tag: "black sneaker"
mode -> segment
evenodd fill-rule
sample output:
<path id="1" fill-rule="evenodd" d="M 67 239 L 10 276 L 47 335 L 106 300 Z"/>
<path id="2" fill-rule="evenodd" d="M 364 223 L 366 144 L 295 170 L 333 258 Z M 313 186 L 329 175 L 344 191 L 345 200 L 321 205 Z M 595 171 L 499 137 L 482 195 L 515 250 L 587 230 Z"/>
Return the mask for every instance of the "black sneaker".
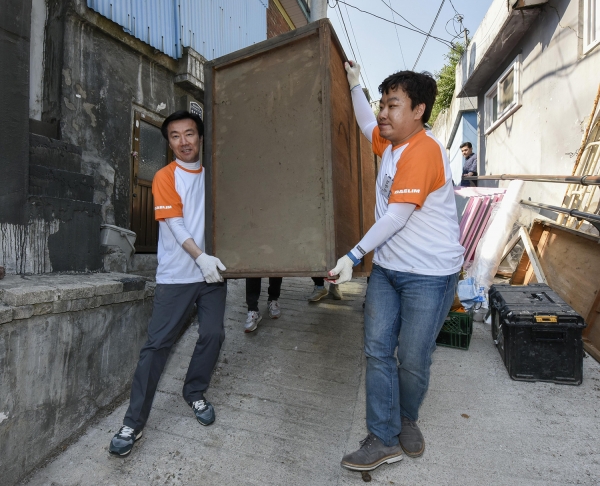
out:
<path id="1" fill-rule="evenodd" d="M 207 401 L 203 399 L 190 403 L 190 405 L 198 421 L 201 425 L 206 426 L 211 425 L 215 420 L 215 414 L 213 406 Z"/>
<path id="2" fill-rule="evenodd" d="M 112 439 L 109 448 L 109 453 L 114 456 L 121 457 L 127 456 L 131 451 L 135 442 L 142 437 L 142 430 L 135 430 L 130 427 L 123 425 L 118 432 Z"/>
<path id="3" fill-rule="evenodd" d="M 400 445 L 405 453 L 410 457 L 418 457 L 422 456 L 425 448 L 425 443 L 424 438 L 416 422 L 409 420 L 407 417 L 401 416 L 401 432 L 399 436 Z"/>
<path id="4" fill-rule="evenodd" d="M 403 460 L 402 447 L 399 445 L 388 447 L 384 445 L 378 437 L 374 433 L 370 433 L 367 437 L 360 442 L 360 448 L 355 452 L 345 455 L 341 462 L 342 467 L 352 470 L 359 471 L 370 471 L 385 463 L 389 464 Z"/>

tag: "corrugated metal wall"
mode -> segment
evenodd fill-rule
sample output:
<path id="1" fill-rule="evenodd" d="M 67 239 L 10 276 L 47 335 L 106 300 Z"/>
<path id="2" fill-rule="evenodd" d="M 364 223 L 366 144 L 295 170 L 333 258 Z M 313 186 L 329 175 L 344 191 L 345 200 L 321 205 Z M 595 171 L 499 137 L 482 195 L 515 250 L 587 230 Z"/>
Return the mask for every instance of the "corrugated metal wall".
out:
<path id="1" fill-rule="evenodd" d="M 266 39 L 266 16 L 267 0 L 87 0 L 88 7 L 122 26 L 125 31 L 174 58 L 182 57 L 182 47 L 191 47 L 209 60 L 221 56 Z"/>

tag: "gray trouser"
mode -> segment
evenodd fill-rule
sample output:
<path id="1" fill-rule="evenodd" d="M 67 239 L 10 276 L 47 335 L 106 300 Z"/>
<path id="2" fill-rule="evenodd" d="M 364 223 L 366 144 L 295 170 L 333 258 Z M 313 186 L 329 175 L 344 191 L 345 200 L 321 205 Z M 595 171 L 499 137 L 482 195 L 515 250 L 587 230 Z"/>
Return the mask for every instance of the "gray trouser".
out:
<path id="1" fill-rule="evenodd" d="M 153 311 L 148 330 L 148 340 L 142 348 L 132 384 L 129 407 L 122 423 L 139 431 L 144 427 L 148 418 L 159 380 L 167 360 L 170 350 L 180 333 L 192 304 L 196 303 L 198 312 L 199 336 L 188 369 L 183 388 L 183 398 L 189 403 L 204 398 L 204 393 L 208 388 L 212 372 L 217 362 L 220 349 L 225 337 L 224 326 L 224 315 L 227 290 L 226 282 L 213 284 L 200 282 L 187 284 L 158 284 L 155 290 Z"/>

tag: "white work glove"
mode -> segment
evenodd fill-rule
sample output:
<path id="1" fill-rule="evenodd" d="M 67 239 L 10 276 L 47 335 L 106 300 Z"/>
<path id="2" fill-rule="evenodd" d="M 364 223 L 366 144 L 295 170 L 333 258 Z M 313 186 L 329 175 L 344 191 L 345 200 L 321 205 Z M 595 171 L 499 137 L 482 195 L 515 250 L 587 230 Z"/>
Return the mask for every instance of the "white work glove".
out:
<path id="1" fill-rule="evenodd" d="M 345 62 L 344 66 L 347 73 L 347 77 L 349 85 L 351 90 L 358 85 L 360 85 L 360 65 L 353 61 L 348 61 L 350 62 Z"/>
<path id="2" fill-rule="evenodd" d="M 347 282 L 351 280 L 353 271 L 352 270 L 354 263 L 346 254 L 337 261 L 336 267 L 328 272 L 330 276 L 340 275 L 336 280 L 327 279 L 330 283 L 339 284 Z"/>
<path id="3" fill-rule="evenodd" d="M 227 269 L 222 263 L 219 258 L 203 253 L 194 261 L 200 268 L 202 272 L 205 279 L 206 283 L 210 283 L 223 282 L 223 278 L 219 272 L 219 270 L 224 271 Z"/>

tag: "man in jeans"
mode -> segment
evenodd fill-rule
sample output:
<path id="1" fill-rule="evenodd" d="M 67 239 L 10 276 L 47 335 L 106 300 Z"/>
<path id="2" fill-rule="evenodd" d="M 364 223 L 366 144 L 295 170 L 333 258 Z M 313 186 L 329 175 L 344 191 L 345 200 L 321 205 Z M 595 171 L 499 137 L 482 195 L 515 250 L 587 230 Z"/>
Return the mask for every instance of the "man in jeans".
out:
<path id="1" fill-rule="evenodd" d="M 336 284 L 351 280 L 353 266 L 357 265 L 365 254 L 375 249 L 373 267 L 367 289 L 365 312 L 365 353 L 367 358 L 366 381 L 367 411 L 366 417 L 368 433 L 358 450 L 344 456 L 340 465 L 351 470 L 371 470 L 383 463 L 392 463 L 403 459 L 403 451 L 412 458 L 424 454 L 425 441 L 417 425 L 419 408 L 428 388 L 431 360 L 436 338 L 453 301 L 464 250 L 459 243 L 459 229 L 454 198 L 452 176 L 444 148 L 423 125 L 428 121 L 437 93 L 436 81 L 429 75 L 406 71 L 396 73 L 385 79 L 379 88 L 381 95 L 379 115 L 375 117 L 359 83 L 359 66 L 354 63 L 345 63 L 356 119 L 363 133 L 372 143 L 374 152 L 382 158 L 376 189 L 376 222 L 360 242 L 338 261 L 336 267 L 329 272 Z"/>
<path id="2" fill-rule="evenodd" d="M 123 425 L 111 441 L 109 451 L 112 456 L 123 457 L 130 453 L 136 440 L 140 438 L 149 415 L 156 389 L 170 351 L 183 326 L 189 309 L 195 303 L 198 311 L 199 334 L 183 386 L 183 396 L 201 425 L 211 425 L 215 419 L 214 407 L 204 397 L 224 339 L 224 317 L 227 286 L 219 272 L 226 269 L 219 259 L 204 253 L 205 203 L 205 179 L 199 156 L 203 135 L 203 123 L 199 117 L 186 111 L 178 111 L 167 117 L 160 129 L 177 159 L 156 173 L 152 186 L 156 218 L 159 222 L 158 263 L 153 311 L 148 328 L 148 340 L 142 348 L 132 384 L 129 407 L 123 421 Z"/>

